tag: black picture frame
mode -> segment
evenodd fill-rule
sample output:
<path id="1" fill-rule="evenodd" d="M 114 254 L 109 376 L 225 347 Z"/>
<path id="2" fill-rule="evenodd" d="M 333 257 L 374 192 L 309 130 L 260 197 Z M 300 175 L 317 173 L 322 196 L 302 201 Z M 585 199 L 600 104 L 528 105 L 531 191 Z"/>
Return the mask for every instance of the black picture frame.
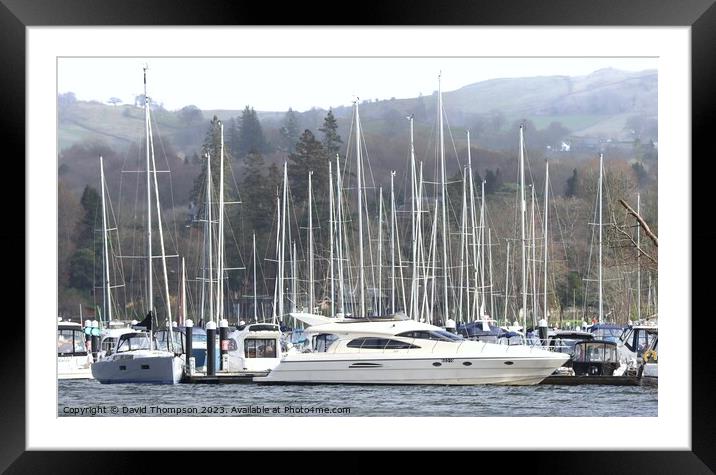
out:
<path id="1" fill-rule="evenodd" d="M 198 0 L 111 1 L 83 0 L 0 0 L 0 64 L 2 68 L 0 100 L 0 128 L 6 141 L 14 146 L 14 157 L 25 156 L 25 28 L 30 26 L 195 25 L 370 25 L 420 25 L 673 26 L 691 26 L 692 130 L 693 155 L 702 155 L 701 162 L 708 162 L 711 155 L 712 124 L 716 121 L 716 16 L 715 0 L 654 0 L 638 2 L 599 0 L 555 0 L 548 2 L 529 0 L 504 0 L 499 2 L 455 1 L 449 3 L 384 0 L 380 2 L 361 2 L 355 12 L 349 13 L 329 2 L 285 3 L 280 8 L 264 3 L 241 3 L 229 0 L 206 2 Z M 712 473 L 716 468 L 714 406 L 709 387 L 714 378 L 708 331 L 704 341 L 692 346 L 692 450 L 668 452 L 524 452 L 508 455 L 509 466 L 554 473 Z M 123 456 L 118 453 L 96 452 L 25 452 L 25 386 L 24 335 L 3 346 L 4 357 L 12 356 L 12 364 L 0 364 L 1 397 L 0 414 L 1 439 L 0 448 L 0 468 L 10 473 L 69 473 L 96 471 L 111 473 L 134 470 L 152 456 L 146 453 Z M 716 232 L 716 225 L 709 219 L 694 220 L 695 229 L 690 231 L 693 252 L 712 248 Z M 711 173 L 692 172 L 692 217 L 699 216 L 695 207 L 704 207 L 709 196 L 696 196 L 702 190 L 709 190 Z M 24 231 L 0 233 L 5 249 L 25 249 L 25 256 L 33 250 L 26 247 Z M 684 296 L 684 314 L 670 317 L 687 319 L 693 314 L 692 328 L 709 323 L 710 313 L 693 312 L 698 307 L 687 305 L 691 296 Z M 709 295 L 710 279 L 700 279 L 693 267 L 692 296 Z M 164 470 L 181 467 L 183 455 L 176 453 L 159 461 Z M 699 254 L 700 267 L 713 270 L 713 252 Z M 359 460 L 360 454 L 341 455 L 345 466 Z M 318 20 L 320 11 L 336 13 L 332 19 Z M 505 461 L 506 455 L 495 454 L 494 460 Z M 19 173 L 24 176 L 24 168 L 16 158 Z M 630 437 L 638 438 L 639 430 L 636 426 Z M 679 157 L 687 167 L 691 157 Z M 19 209 L 6 193 L 6 202 Z M 14 285 L 31 284 L 17 278 Z M 412 465 L 402 456 L 399 463 Z M 17 332 L 17 326 L 5 329 Z"/>

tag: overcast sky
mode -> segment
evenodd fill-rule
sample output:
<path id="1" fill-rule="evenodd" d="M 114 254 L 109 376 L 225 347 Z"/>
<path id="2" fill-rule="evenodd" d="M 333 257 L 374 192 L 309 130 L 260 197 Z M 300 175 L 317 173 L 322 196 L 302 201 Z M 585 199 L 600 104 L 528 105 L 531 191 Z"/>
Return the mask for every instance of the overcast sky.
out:
<path id="1" fill-rule="evenodd" d="M 301 112 L 314 107 L 325 108 L 350 104 L 355 96 L 364 99 L 404 98 L 430 94 L 437 89 L 437 75 L 442 70 L 442 91 L 451 91 L 472 83 L 496 78 L 556 75 L 580 76 L 607 67 L 632 71 L 657 68 L 657 58 L 147 58 L 59 58 L 58 63 L 58 93 L 74 92 L 78 99 L 106 101 L 112 96 L 132 104 L 135 96 L 142 93 L 142 64 L 148 64 L 148 95 L 171 111 L 192 104 L 202 109 L 241 109 L 248 104 L 261 111 L 285 111 L 290 107 Z"/>

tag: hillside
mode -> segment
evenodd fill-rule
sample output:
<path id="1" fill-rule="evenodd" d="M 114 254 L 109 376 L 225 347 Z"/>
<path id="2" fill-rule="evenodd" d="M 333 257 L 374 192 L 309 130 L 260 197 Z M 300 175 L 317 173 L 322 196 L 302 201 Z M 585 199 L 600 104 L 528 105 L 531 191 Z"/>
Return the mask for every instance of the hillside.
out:
<path id="1" fill-rule="evenodd" d="M 538 130 L 558 121 L 573 136 L 611 138 L 617 140 L 633 140 L 635 123 L 643 126 L 636 133 L 642 141 L 656 140 L 657 94 L 657 71 L 628 72 L 604 68 L 586 76 L 554 76 L 494 79 L 467 85 L 457 90 L 444 92 L 444 102 L 449 126 L 460 129 L 470 128 L 476 140 L 482 138 L 486 146 L 496 149 L 506 148 L 506 144 L 490 136 L 504 131 L 517 120 L 530 120 Z M 59 106 L 59 149 L 64 150 L 79 142 L 101 142 L 113 148 L 123 149 L 143 135 L 143 111 L 134 105 L 110 105 L 97 102 L 77 101 Z M 403 118 L 413 113 L 417 126 L 430 129 L 435 121 L 436 94 L 416 98 L 368 100 L 361 103 L 361 115 L 367 130 L 373 129 L 377 134 L 388 135 L 404 131 Z M 207 121 L 214 115 L 225 121 L 242 113 L 238 110 L 214 110 L 196 111 L 189 107 L 177 111 L 155 110 L 154 115 L 160 133 L 178 152 L 189 155 L 198 149 L 206 129 Z M 279 128 L 285 111 L 259 111 L 258 115 L 270 139 L 271 131 Z M 301 127 L 316 130 L 319 126 L 326 112 L 318 109 L 300 112 Z M 343 106 L 334 110 L 342 131 L 347 132 L 350 122 L 351 108 Z"/>

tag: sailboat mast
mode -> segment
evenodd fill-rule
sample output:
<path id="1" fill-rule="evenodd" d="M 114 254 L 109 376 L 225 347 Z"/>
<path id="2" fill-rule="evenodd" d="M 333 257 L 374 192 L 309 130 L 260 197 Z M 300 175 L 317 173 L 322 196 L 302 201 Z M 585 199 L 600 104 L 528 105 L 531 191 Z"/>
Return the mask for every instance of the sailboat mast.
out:
<path id="1" fill-rule="evenodd" d="M 187 312 L 186 305 L 186 281 L 185 260 L 182 256 L 182 275 L 181 280 L 182 278 L 181 285 L 181 324 L 184 325 L 186 321 L 186 316 Z"/>
<path id="2" fill-rule="evenodd" d="M 547 290 L 548 286 L 547 276 L 548 260 L 548 208 L 549 186 L 549 162 L 545 161 L 545 194 L 544 217 L 544 247 L 543 251 L 544 257 L 544 295 L 543 318 L 548 322 L 548 294 Z"/>
<path id="3" fill-rule="evenodd" d="M 313 244 L 312 207 L 312 179 L 313 171 L 309 171 L 308 182 L 308 203 L 309 223 L 308 236 L 309 248 L 308 259 L 309 263 L 308 267 L 309 273 L 308 294 L 309 313 L 313 313 L 314 309 L 314 281 Z"/>
<path id="4" fill-rule="evenodd" d="M 506 240 L 507 243 L 506 248 L 506 255 L 505 278 L 505 300 L 504 317 L 505 325 L 509 324 L 508 323 L 508 319 L 507 315 L 508 311 L 509 285 L 509 273 L 510 251 L 510 241 Z"/>
<path id="5" fill-rule="evenodd" d="M 207 152 L 207 199 L 206 197 L 207 207 L 208 233 L 208 270 L 209 280 L 208 284 L 209 294 L 209 317 L 210 321 L 214 322 L 214 305 L 213 282 L 213 252 L 212 223 L 211 189 L 212 176 L 211 171 L 211 157 L 210 152 Z"/>
<path id="6" fill-rule="evenodd" d="M 362 162 L 360 136 L 360 125 L 358 101 L 356 98 L 355 105 L 356 133 L 356 159 L 357 181 L 358 211 L 358 217 L 359 225 L 358 229 L 359 239 L 359 293 L 361 317 L 366 317 L 365 300 L 365 286 L 363 236 L 363 212 L 362 207 L 363 203 L 362 192 Z"/>
<path id="7" fill-rule="evenodd" d="M 438 108 L 439 126 L 441 185 L 441 204 L 442 226 L 442 240 L 443 262 L 444 272 L 443 276 L 444 298 L 444 315 L 443 320 L 446 321 L 449 317 L 448 286 L 448 278 L 449 268 L 447 254 L 448 250 L 449 240 L 447 233 L 446 193 L 446 175 L 444 151 L 443 109 L 441 86 L 441 73 L 438 77 L 439 88 L 438 89 Z"/>
<path id="8" fill-rule="evenodd" d="M 224 312 L 224 265 L 223 261 L 224 257 L 224 142 L 223 123 L 219 122 L 220 130 L 220 159 L 219 182 L 219 205 L 218 228 L 217 266 L 217 321 L 222 321 Z"/>
<path id="9" fill-rule="evenodd" d="M 154 143 L 153 145 L 151 122 L 149 124 L 150 135 L 149 137 L 151 144 L 151 158 L 153 174 L 154 191 L 156 206 L 157 219 L 161 254 L 162 270 L 164 281 L 164 287 L 166 303 L 166 321 L 168 336 L 169 351 L 173 351 L 172 311 L 171 310 L 169 290 L 168 279 L 168 275 L 162 225 L 157 176 L 156 165 L 154 153 Z"/>
<path id="10" fill-rule="evenodd" d="M 431 240 L 431 269 L 432 273 L 431 282 L 432 282 L 429 311 L 429 318 L 428 323 L 432 324 L 434 320 L 435 300 L 436 276 L 436 271 L 437 265 L 436 261 L 437 253 L 437 235 L 438 219 L 439 213 L 437 213 L 438 201 L 436 196 L 435 203 L 435 209 L 436 211 L 434 215 Z"/>
<path id="11" fill-rule="evenodd" d="M 334 203 L 334 191 L 332 167 L 332 163 L 329 159 L 329 235 L 330 239 L 329 254 L 330 293 L 330 315 L 331 317 L 335 316 L 335 298 L 334 253 L 334 232 L 335 226 Z"/>
<path id="12" fill-rule="evenodd" d="M 413 315 L 413 319 L 417 321 L 423 313 L 424 306 L 426 301 L 427 289 L 427 273 L 425 269 L 425 261 L 423 236 L 422 229 L 423 229 L 422 214 L 423 184 L 423 162 L 421 161 L 419 167 L 419 173 L 417 187 L 416 220 L 417 242 L 417 264 L 416 268 L 418 273 L 418 279 L 416 283 L 416 296 L 418 300 L 415 305 L 417 313 Z M 421 297 L 420 286 L 420 282 L 421 274 L 423 279 L 423 291 Z"/>
<path id="13" fill-rule="evenodd" d="M 492 229 L 488 228 L 488 258 L 489 274 L 490 308 L 490 316 L 496 320 L 494 310 L 494 288 L 493 284 L 492 263 L 492 253 L 491 234 L 491 230 Z"/>
<path id="14" fill-rule="evenodd" d="M 408 117 L 410 124 L 410 160 L 411 182 L 411 215 L 412 261 L 411 284 L 411 313 L 414 319 L 418 309 L 417 295 L 418 289 L 417 260 L 418 250 L 416 222 L 416 194 L 417 181 L 415 164 L 414 141 L 414 118 L 412 114 Z"/>
<path id="15" fill-rule="evenodd" d="M 532 242 L 531 246 L 532 258 L 532 284 L 533 290 L 532 294 L 533 306 L 533 323 L 534 327 L 537 327 L 537 316 L 538 312 L 537 297 L 537 280 L 536 257 L 536 232 L 535 209 L 535 189 L 533 184 L 531 187 L 531 228 Z"/>
<path id="16" fill-rule="evenodd" d="M 391 250 L 391 314 L 395 314 L 395 249 L 396 219 L 395 206 L 394 183 L 395 172 L 393 169 L 391 172 L 391 242 L 390 246 Z"/>
<path id="17" fill-rule="evenodd" d="M 460 254 L 459 277 L 458 283 L 459 293 L 458 303 L 457 307 L 458 311 L 458 322 L 463 322 L 463 291 L 465 287 L 465 262 L 466 230 L 466 207 L 467 201 L 466 196 L 467 168 L 463 168 L 462 193 L 462 202 L 460 228 Z M 467 287 L 468 303 L 469 301 L 469 275 L 467 280 L 468 284 Z"/>
<path id="18" fill-rule="evenodd" d="M 468 201 L 465 199 L 463 205 L 465 209 L 464 215 L 465 215 L 463 228 L 466 265 L 465 269 L 466 285 L 465 291 L 466 299 L 466 304 L 465 323 L 469 322 L 471 317 L 471 301 L 470 270 L 470 245 L 469 238 L 472 234 L 473 228 L 470 226 L 470 234 L 468 234 L 468 209 L 471 214 L 472 212 L 472 207 L 468 208 Z M 467 170 L 464 174 L 466 183 L 469 183 L 470 199 L 469 203 L 471 207 L 474 200 L 472 193 L 472 169 L 470 137 L 470 131 L 467 129 L 467 143 L 468 165 Z M 477 286 L 477 282 L 475 279 L 475 286 Z"/>
<path id="19" fill-rule="evenodd" d="M 481 288 L 480 291 L 482 299 L 481 307 L 479 309 L 479 315 L 481 319 L 484 317 L 484 308 L 486 307 L 485 286 L 485 226 L 486 222 L 485 217 L 485 185 L 486 181 L 483 179 L 481 186 L 481 199 L 480 222 L 480 275 L 481 279 L 480 284 Z"/>
<path id="20" fill-rule="evenodd" d="M 151 195 L 151 170 L 150 157 L 149 104 L 147 93 L 147 68 L 146 64 L 143 69 L 144 79 L 144 101 L 146 145 L 146 179 L 147 201 L 147 225 L 146 229 L 147 239 L 147 299 L 149 311 L 153 314 L 154 310 L 153 297 L 153 278 L 152 255 L 152 228 Z"/>
<path id="21" fill-rule="evenodd" d="M 292 303 L 291 308 L 294 313 L 297 309 L 297 283 L 298 279 L 297 272 L 297 262 L 296 243 L 294 240 L 292 243 L 292 251 L 291 255 L 292 267 L 291 274 L 292 272 Z"/>
<path id="22" fill-rule="evenodd" d="M 110 277 L 109 266 L 108 236 L 105 197 L 106 193 L 103 163 L 103 157 L 100 155 L 100 175 L 102 199 L 101 201 L 102 211 L 103 241 L 104 271 L 103 288 L 104 286 L 103 298 L 104 304 L 103 315 L 108 323 L 112 320 L 111 297 Z"/>
<path id="23" fill-rule="evenodd" d="M 257 317 L 257 275 L 256 277 L 257 272 L 256 263 L 257 265 L 256 258 L 256 238 L 255 231 L 252 235 L 252 243 L 253 265 L 253 290 L 254 296 L 253 294 L 254 306 L 254 322 L 258 322 Z"/>
<path id="24" fill-rule="evenodd" d="M 285 247 L 287 220 L 287 189 L 288 185 L 287 162 L 284 162 L 283 189 L 281 204 L 282 207 L 281 218 L 282 223 L 281 228 L 281 232 L 279 266 L 280 270 L 279 279 L 280 286 L 278 303 L 279 307 L 279 318 L 283 318 L 284 312 L 284 287 L 283 287 L 285 264 Z"/>
<path id="25" fill-rule="evenodd" d="M 638 220 L 637 223 L 637 300 L 637 314 L 638 320 L 641 320 L 641 295 L 642 297 L 641 288 L 641 268 L 640 264 L 641 260 L 640 241 L 640 230 L 641 226 Z M 640 214 L 640 193 L 637 193 L 637 214 Z"/>
<path id="26" fill-rule="evenodd" d="M 345 313 L 345 306 L 344 267 L 344 261 L 343 224 L 342 193 L 342 184 L 339 155 L 336 155 L 336 165 L 337 169 L 336 176 L 337 219 L 338 257 L 338 263 L 339 307 L 339 312 L 343 314 Z"/>
<path id="27" fill-rule="evenodd" d="M 524 125 L 520 125 L 520 149 L 519 153 L 520 163 L 520 203 L 521 225 L 521 233 L 522 255 L 521 261 L 522 267 L 522 298 L 523 320 L 523 330 L 526 335 L 527 325 L 526 327 L 527 309 L 527 287 L 526 250 L 525 220 L 526 208 L 526 204 L 524 192 Z"/>
<path id="28" fill-rule="evenodd" d="M 278 189 L 277 191 L 276 201 L 277 219 L 276 250 L 276 260 L 277 264 L 276 275 L 274 290 L 274 301 L 272 315 L 272 323 L 275 324 L 277 319 L 279 303 L 282 297 L 281 290 L 282 283 L 281 250 L 280 238 L 281 234 L 281 218 L 282 214 L 281 209 L 281 198 L 278 194 Z"/>
<path id="29" fill-rule="evenodd" d="M 471 154 L 470 135 L 468 130 L 467 136 L 469 180 L 470 210 L 471 232 L 470 234 L 472 242 L 473 264 L 473 276 L 475 285 L 474 292 L 474 299 L 473 312 L 476 312 L 479 307 L 478 271 L 478 253 L 476 231 L 476 216 L 474 186 L 472 167 Z M 472 316 L 469 305 L 468 303 L 468 308 L 467 319 L 470 320 Z"/>
<path id="30" fill-rule="evenodd" d="M 602 205 L 603 167 L 603 154 L 600 153 L 599 170 L 599 191 L 598 189 L 599 197 L 599 280 L 599 323 L 602 323 L 603 317 L 603 293 L 602 270 Z"/>
<path id="31" fill-rule="evenodd" d="M 379 187 L 379 196 L 378 237 L 377 259 L 378 263 L 377 265 L 378 279 L 377 308 L 377 314 L 378 316 L 382 315 L 382 303 L 383 299 L 382 288 L 382 257 L 383 239 L 382 235 L 383 221 L 383 191 L 382 187 Z"/>

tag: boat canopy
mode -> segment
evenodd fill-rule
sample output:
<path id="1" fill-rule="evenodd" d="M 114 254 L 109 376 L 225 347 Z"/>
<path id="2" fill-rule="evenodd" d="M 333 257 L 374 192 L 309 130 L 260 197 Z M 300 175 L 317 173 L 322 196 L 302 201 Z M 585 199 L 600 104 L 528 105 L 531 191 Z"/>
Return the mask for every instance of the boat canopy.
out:
<path id="1" fill-rule="evenodd" d="M 600 340 L 593 341 L 584 341 L 576 343 L 574 347 L 573 361 L 580 363 L 592 363 L 596 362 L 603 363 L 619 363 L 617 348 L 617 344 L 613 342 Z"/>
<path id="2" fill-rule="evenodd" d="M 143 349 L 151 349 L 149 333 L 135 332 L 133 333 L 126 333 L 120 336 L 117 346 L 116 353 L 120 353 L 122 352 Z"/>

